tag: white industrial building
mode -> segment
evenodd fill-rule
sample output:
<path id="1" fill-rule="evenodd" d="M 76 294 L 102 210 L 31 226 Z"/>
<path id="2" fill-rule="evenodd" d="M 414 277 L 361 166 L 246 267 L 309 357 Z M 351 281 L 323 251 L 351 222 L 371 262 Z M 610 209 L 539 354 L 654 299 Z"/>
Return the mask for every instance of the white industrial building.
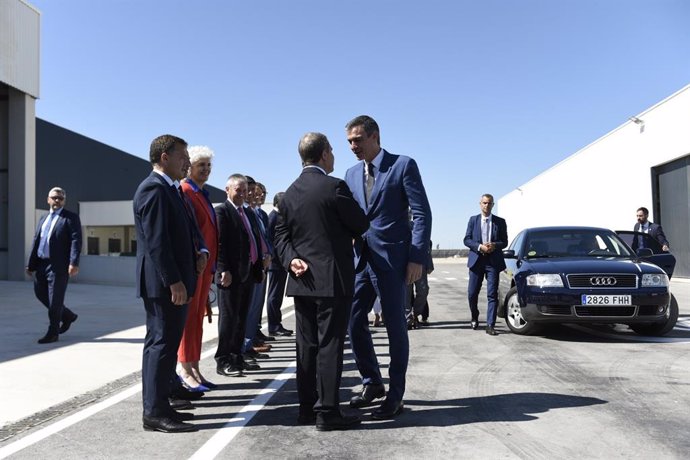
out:
<path id="1" fill-rule="evenodd" d="M 499 199 L 496 213 L 507 220 L 510 239 L 524 228 L 553 225 L 587 225 L 618 229 L 632 230 L 637 208 L 644 206 L 650 210 L 650 220 L 662 225 L 677 261 L 675 276 L 690 277 L 690 84 L 652 107 L 632 117 L 625 123 Z"/>

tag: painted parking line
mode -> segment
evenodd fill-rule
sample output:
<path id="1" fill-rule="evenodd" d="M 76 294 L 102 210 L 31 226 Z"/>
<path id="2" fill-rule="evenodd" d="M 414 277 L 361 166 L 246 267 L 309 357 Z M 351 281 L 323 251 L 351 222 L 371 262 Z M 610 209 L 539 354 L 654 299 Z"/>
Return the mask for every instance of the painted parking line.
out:
<path id="1" fill-rule="evenodd" d="M 3 459 L 59 432 L 96 414 L 136 394 L 141 391 L 141 383 L 137 383 L 121 392 L 59 421 L 35 432 L 17 441 L 0 448 L 0 459 Z"/>
<path id="2" fill-rule="evenodd" d="M 140 382 L 108 398 L 62 419 L 18 440 L 0 448 L 0 460 L 1 460 L 43 440 L 112 406 L 142 391 Z M 226 430 L 225 435 L 229 434 L 231 440 L 266 403 L 285 382 L 294 375 L 296 363 L 293 362 L 265 388 L 259 391 L 259 395 L 239 412 L 246 415 L 242 418 L 234 418 L 220 430 Z M 210 349 L 201 354 L 201 360 L 216 354 L 214 349 Z M 283 314 L 283 319 L 294 315 L 294 309 Z M 201 448 L 203 449 L 219 434 L 216 434 Z M 208 456 L 196 457 L 201 450 L 193 458 L 213 458 Z M 210 449 L 220 443 L 216 443 L 208 447 Z M 263 329 L 268 324 L 262 324 Z M 295 305 L 286 305 L 290 307 Z"/>
<path id="3" fill-rule="evenodd" d="M 195 454 L 190 457 L 190 460 L 205 460 L 215 458 L 234 438 L 241 430 L 268 402 L 275 393 L 289 380 L 294 378 L 296 370 L 296 361 L 294 361 L 265 388 L 248 404 L 237 412 L 237 416 L 231 419 L 216 432 Z"/>

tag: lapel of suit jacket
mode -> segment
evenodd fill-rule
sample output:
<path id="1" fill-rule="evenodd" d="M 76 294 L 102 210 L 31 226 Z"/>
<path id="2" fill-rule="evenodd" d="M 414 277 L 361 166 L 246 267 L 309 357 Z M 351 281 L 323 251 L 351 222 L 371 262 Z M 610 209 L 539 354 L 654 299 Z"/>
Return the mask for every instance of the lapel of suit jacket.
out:
<path id="1" fill-rule="evenodd" d="M 390 154 L 384 150 L 382 152 L 383 157 L 380 164 L 379 171 L 376 172 L 376 178 L 372 192 L 369 202 L 369 208 L 373 207 L 386 180 L 389 174 L 392 165 L 390 160 L 392 158 Z M 362 170 L 362 181 L 364 176 Z M 363 166 L 364 168 L 364 163 L 362 160 Z"/>

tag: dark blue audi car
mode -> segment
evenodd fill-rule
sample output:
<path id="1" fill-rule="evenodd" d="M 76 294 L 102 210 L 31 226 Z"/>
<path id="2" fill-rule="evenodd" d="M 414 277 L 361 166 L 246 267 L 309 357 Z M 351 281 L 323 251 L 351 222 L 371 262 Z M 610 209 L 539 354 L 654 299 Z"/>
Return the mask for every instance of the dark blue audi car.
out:
<path id="1" fill-rule="evenodd" d="M 533 334 L 543 325 L 549 323 L 616 323 L 629 325 L 635 332 L 645 335 L 664 335 L 674 328 L 678 315 L 678 305 L 669 290 L 669 279 L 676 261 L 669 253 L 654 255 L 652 249 L 644 248 L 634 251 L 614 231 L 593 227 L 542 227 L 526 229 L 519 233 L 504 252 L 507 269 L 500 275 L 498 316 L 505 318 L 508 328 L 516 334 Z M 670 267 L 670 273 L 666 272 L 659 266 Z"/>

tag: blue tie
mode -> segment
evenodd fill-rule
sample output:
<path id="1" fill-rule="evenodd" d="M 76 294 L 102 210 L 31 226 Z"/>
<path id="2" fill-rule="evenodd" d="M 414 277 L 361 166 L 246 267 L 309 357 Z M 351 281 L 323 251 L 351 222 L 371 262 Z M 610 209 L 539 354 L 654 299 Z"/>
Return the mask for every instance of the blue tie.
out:
<path id="1" fill-rule="evenodd" d="M 51 212 L 46 220 L 48 222 L 43 226 L 38 251 L 38 256 L 41 258 L 49 258 L 49 253 L 46 253 L 46 248 L 48 244 L 52 222 L 57 213 Z"/>

